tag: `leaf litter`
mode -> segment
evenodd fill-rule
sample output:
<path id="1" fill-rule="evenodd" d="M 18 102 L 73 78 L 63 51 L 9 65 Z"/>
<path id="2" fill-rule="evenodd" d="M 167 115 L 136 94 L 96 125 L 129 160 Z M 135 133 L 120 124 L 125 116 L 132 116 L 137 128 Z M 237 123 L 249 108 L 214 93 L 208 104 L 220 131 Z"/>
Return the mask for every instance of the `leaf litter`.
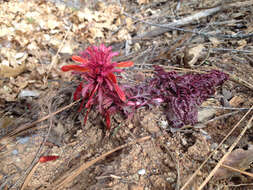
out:
<path id="1" fill-rule="evenodd" d="M 203 72 L 218 69 L 235 75 L 252 85 L 252 54 L 236 53 L 218 50 L 227 48 L 251 51 L 252 42 L 248 39 L 226 41 L 219 38 L 204 39 L 199 36 L 190 36 L 182 43 L 176 42 L 184 34 L 176 31 L 168 32 L 153 39 L 139 39 L 135 36 L 155 28 L 136 21 L 135 17 L 147 20 L 154 23 L 166 23 L 176 18 L 162 16 L 163 14 L 174 15 L 167 7 L 177 7 L 177 3 L 173 1 L 137 1 L 137 3 L 125 1 L 117 2 L 111 1 L 105 2 L 101 1 L 76 8 L 69 7 L 64 4 L 57 4 L 47 1 L 12 1 L 1 3 L 0 8 L 1 27 L 0 32 L 0 95 L 1 137 L 22 125 L 39 119 L 71 103 L 76 85 L 71 81 L 78 81 L 76 77 L 59 70 L 64 65 L 74 64 L 69 58 L 91 45 L 107 44 L 112 46 L 113 50 L 120 52 L 116 62 L 123 62 L 127 60 L 134 60 L 135 67 L 118 76 L 121 83 L 140 83 L 153 76 L 152 69 L 152 64 L 159 64 L 164 68 L 171 66 L 184 68 L 185 63 L 182 62 L 187 51 L 191 52 L 192 59 L 187 60 L 192 70 Z M 187 178 L 193 173 L 211 151 L 215 144 L 220 142 L 236 121 L 240 119 L 241 114 L 234 115 L 208 123 L 205 129 L 205 135 L 197 129 L 187 125 L 172 134 L 167 122 L 163 127 L 159 126 L 167 120 L 164 108 L 156 106 L 149 110 L 140 108 L 132 119 L 127 121 L 121 116 L 117 114 L 111 118 L 111 135 L 107 135 L 105 130 L 106 122 L 92 109 L 85 127 L 83 127 L 83 116 L 76 111 L 80 105 L 76 104 L 52 118 L 52 125 L 56 128 L 46 143 L 44 154 L 38 156 L 59 155 L 59 159 L 39 166 L 28 182 L 27 189 L 40 188 L 41 185 L 49 188 L 63 174 L 98 156 L 103 154 L 120 145 L 146 135 L 153 134 L 154 138 L 149 141 L 134 145 L 113 154 L 82 172 L 69 186 L 73 189 L 116 188 L 129 189 L 173 189 L 185 183 Z M 7 144 L 0 139 L 1 160 L 0 164 L 4 166 L 0 172 L 0 179 L 6 187 L 18 187 L 24 182 L 23 175 L 35 156 L 37 149 L 45 137 L 50 122 L 44 121 L 19 134 L 7 138 Z M 252 94 L 240 83 L 235 83 L 228 81 L 224 85 L 231 95 L 227 100 L 226 106 L 237 107 L 250 107 L 252 103 Z M 246 7 L 242 7 L 239 14 L 235 14 L 232 9 L 228 9 L 228 13 L 237 21 L 226 25 L 219 25 L 219 30 L 232 34 L 242 31 L 248 33 L 252 31 L 252 23 L 248 20 L 250 11 Z M 216 6 L 216 2 L 209 0 L 206 5 L 201 5 L 194 1 L 190 2 L 181 2 L 177 15 L 179 19 L 194 12 L 198 12 L 198 8 Z M 210 22 L 203 29 L 207 32 L 218 28 L 215 24 L 228 19 L 226 14 L 221 12 L 211 18 Z M 222 94 L 219 90 L 212 96 L 201 104 L 205 106 L 222 106 Z M 198 175 L 198 179 L 193 182 L 192 187 L 197 187 L 211 169 L 215 159 L 211 159 Z M 217 110 L 211 114 L 209 109 L 203 109 L 201 115 L 208 115 L 207 120 L 230 112 L 228 110 Z M 208 184 L 210 189 L 214 189 L 218 186 L 225 187 L 227 183 L 237 183 L 227 177 L 224 182 L 216 184 Z M 25 92 L 39 92 L 37 96 L 29 96 L 19 97 Z M 245 136 L 245 143 L 251 143 L 251 128 Z M 23 144 L 18 142 L 17 138 L 29 136 L 29 141 Z M 215 157 L 219 158 L 229 144 L 225 143 Z M 204 20 L 193 23 L 201 28 L 208 21 Z M 166 50 L 169 44 L 179 45 L 171 50 Z M 140 73 L 141 81 L 135 80 L 136 74 Z M 133 17 L 127 17 L 123 11 L 130 12 Z M 143 176 L 138 175 L 139 170 L 146 170 Z M 232 139 L 241 132 L 237 129 Z M 163 56 L 167 51 L 170 59 Z M 239 146 L 245 146 L 243 141 Z M 181 167 L 176 167 L 179 162 Z M 243 23 L 241 17 L 245 17 Z M 155 57 L 155 63 L 151 62 Z M 19 153 L 13 155 L 13 151 Z M 247 159 L 247 155 L 241 159 Z M 251 183 L 251 179 L 245 182 Z"/>

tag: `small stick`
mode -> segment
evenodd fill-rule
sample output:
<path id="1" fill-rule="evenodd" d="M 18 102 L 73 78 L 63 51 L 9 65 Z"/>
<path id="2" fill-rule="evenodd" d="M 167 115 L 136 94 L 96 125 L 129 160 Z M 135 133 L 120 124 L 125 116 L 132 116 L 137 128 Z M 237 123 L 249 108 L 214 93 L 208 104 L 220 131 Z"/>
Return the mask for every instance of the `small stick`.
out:
<path id="1" fill-rule="evenodd" d="M 253 178 L 253 174 L 248 172 L 246 172 L 236 168 L 223 164 L 221 166 L 230 170 L 241 173 L 242 174 L 246 175 L 252 178 Z"/>
<path id="2" fill-rule="evenodd" d="M 206 125 L 212 122 L 220 119 L 225 118 L 229 116 L 233 115 L 237 113 L 239 113 L 239 111 L 235 111 L 221 115 L 217 117 L 214 117 L 214 118 L 207 121 L 203 122 L 203 124 L 199 126 L 198 125 L 194 126 L 194 128 L 201 129 L 207 127 L 204 125 Z"/>
<path id="3" fill-rule="evenodd" d="M 51 71 L 51 70 L 56 63 L 56 59 L 59 53 L 63 47 L 67 38 L 67 36 L 68 36 L 70 31 L 72 27 L 72 23 L 71 25 L 68 29 L 67 33 L 65 34 L 64 38 L 61 43 L 59 48 L 58 48 L 57 52 L 53 57 L 51 62 L 49 71 Z"/>
<path id="4" fill-rule="evenodd" d="M 32 176 L 38 167 L 39 166 L 39 162 L 37 162 L 33 167 L 30 172 L 27 176 L 22 186 L 21 185 L 21 190 L 24 190 L 25 188 L 28 184 Z"/>

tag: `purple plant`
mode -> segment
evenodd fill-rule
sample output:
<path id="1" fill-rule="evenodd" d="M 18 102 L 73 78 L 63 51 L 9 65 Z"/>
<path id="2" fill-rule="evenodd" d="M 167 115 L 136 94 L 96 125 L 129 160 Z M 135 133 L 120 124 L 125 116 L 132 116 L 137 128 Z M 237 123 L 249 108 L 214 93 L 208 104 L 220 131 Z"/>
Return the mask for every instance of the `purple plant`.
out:
<path id="1" fill-rule="evenodd" d="M 222 72 L 215 70 L 213 70 L 206 74 L 190 74 L 180 75 L 175 72 L 167 72 L 162 68 L 158 66 L 155 66 L 155 76 L 144 83 L 135 87 L 128 87 L 127 95 L 129 102 L 126 104 L 134 110 L 142 106 L 147 106 L 158 105 L 164 103 L 167 108 L 166 116 L 168 120 L 173 127 L 179 128 L 183 126 L 188 124 L 192 125 L 197 122 L 197 106 L 201 105 L 202 102 L 215 93 L 215 87 L 222 84 L 226 80 L 228 79 L 228 75 Z"/>
<path id="2" fill-rule="evenodd" d="M 82 80 L 76 90 L 74 94 L 74 100 L 82 99 L 79 111 L 81 111 L 85 102 L 86 114 L 84 118 L 84 123 L 86 123 L 90 109 L 94 106 L 98 108 L 99 112 L 106 118 L 107 129 L 110 129 L 110 115 L 116 111 L 117 111 L 116 105 L 121 106 L 126 102 L 126 98 L 125 94 L 118 84 L 117 79 L 114 73 L 119 73 L 123 70 L 115 68 L 118 67 L 129 67 L 133 65 L 132 61 L 116 63 L 117 62 L 112 62 L 111 58 L 119 54 L 116 52 L 112 52 L 110 47 L 107 48 L 103 43 L 102 45 L 89 47 L 83 52 L 78 56 L 72 56 L 72 60 L 82 64 L 76 65 L 66 65 L 61 68 L 63 72 L 69 71 L 73 71 L 73 73 L 81 76 Z"/>

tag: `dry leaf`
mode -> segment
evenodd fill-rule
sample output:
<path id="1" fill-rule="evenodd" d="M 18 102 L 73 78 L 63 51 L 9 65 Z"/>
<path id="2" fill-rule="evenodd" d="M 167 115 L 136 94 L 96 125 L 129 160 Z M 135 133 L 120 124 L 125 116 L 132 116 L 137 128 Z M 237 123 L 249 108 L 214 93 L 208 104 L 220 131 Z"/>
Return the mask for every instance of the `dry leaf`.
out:
<path id="1" fill-rule="evenodd" d="M 131 39 L 131 35 L 129 33 L 126 29 L 122 28 L 118 33 L 118 34 L 117 38 L 121 41 L 122 40 L 130 40 Z"/>
<path id="2" fill-rule="evenodd" d="M 2 78 L 11 77 L 15 77 L 17 76 L 26 70 L 26 68 L 25 64 L 22 64 L 15 67 L 12 67 L 4 65 L 1 64 L 0 67 L 0 77 Z"/>
<path id="3" fill-rule="evenodd" d="M 73 51 L 78 45 L 75 44 L 74 41 L 69 41 L 65 42 L 62 48 L 61 47 L 60 53 L 73 54 Z"/>
<path id="4" fill-rule="evenodd" d="M 96 12 L 94 12 L 87 8 L 86 7 L 83 11 L 79 11 L 77 12 L 77 16 L 80 22 L 84 22 L 82 21 L 87 20 L 89 22 L 91 22 L 95 20 L 95 21 L 99 20 L 98 15 Z"/>
<path id="5" fill-rule="evenodd" d="M 202 122 L 207 120 L 211 118 L 215 115 L 216 111 L 216 109 L 211 109 L 207 108 L 205 109 L 201 109 L 198 113 L 198 122 Z"/>
<path id="6" fill-rule="evenodd" d="M 234 96 L 229 102 L 230 106 L 235 107 L 239 107 L 241 103 L 242 104 L 245 100 L 242 96 Z"/>
<path id="7" fill-rule="evenodd" d="M 1 98 L 8 102 L 9 101 L 15 101 L 16 99 L 17 93 L 13 93 L 12 91 L 13 89 L 5 85 L 4 87 L 3 85 L 0 89 L 0 100 Z"/>
<path id="8" fill-rule="evenodd" d="M 249 165 L 252 163 L 253 159 L 253 145 L 249 145 L 248 150 L 245 150 L 240 148 L 235 150 L 231 152 L 223 163 L 223 164 L 243 171 L 249 168 Z M 220 167 L 216 172 L 214 175 L 215 179 L 218 180 L 227 178 L 231 177 L 235 175 L 240 175 L 238 172 L 232 171 L 226 168 L 222 167 Z"/>
<path id="9" fill-rule="evenodd" d="M 198 60 L 201 55 L 202 50 L 203 52 L 204 46 L 203 44 L 200 44 L 188 50 L 188 54 L 191 56 L 193 56 L 192 59 L 187 63 L 191 66 L 193 66 Z"/>
<path id="10" fill-rule="evenodd" d="M 126 20 L 126 26 L 129 31 L 132 32 L 135 30 L 135 27 L 131 18 L 127 17 L 129 18 L 126 18 L 125 22 Z"/>
<path id="11" fill-rule="evenodd" d="M 8 36 L 13 35 L 14 35 L 14 28 L 12 27 L 3 27 L 5 26 L 1 27 L 0 32 L 0 37 Z"/>
<path id="12" fill-rule="evenodd" d="M 138 0 L 138 4 L 140 5 L 149 3 L 149 0 Z"/>
<path id="13" fill-rule="evenodd" d="M 245 39 L 241 40 L 237 41 L 237 42 L 239 46 L 237 49 L 242 49 L 247 45 L 247 41 Z"/>
<path id="14" fill-rule="evenodd" d="M 6 117 L 1 118 L 0 121 L 0 129 L 6 128 L 10 126 L 13 122 L 13 118 L 11 117 L 6 116 Z"/>
<path id="15" fill-rule="evenodd" d="M 104 38 L 104 34 L 101 29 L 94 28 L 90 28 L 89 30 L 91 34 L 91 36 L 94 38 L 92 39 L 100 38 Z"/>

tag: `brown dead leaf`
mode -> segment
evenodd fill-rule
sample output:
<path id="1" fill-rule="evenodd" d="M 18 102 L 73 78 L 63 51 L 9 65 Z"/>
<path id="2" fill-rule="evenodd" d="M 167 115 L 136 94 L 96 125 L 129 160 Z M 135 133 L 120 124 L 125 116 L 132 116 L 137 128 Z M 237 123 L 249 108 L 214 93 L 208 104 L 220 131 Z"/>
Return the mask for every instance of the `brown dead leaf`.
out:
<path id="1" fill-rule="evenodd" d="M 99 17 L 98 12 L 95 12 L 87 8 L 85 8 L 81 11 L 78 11 L 76 16 L 77 16 L 80 22 L 84 22 L 82 21 L 87 20 L 88 22 L 97 21 L 99 20 Z"/>
<path id="2" fill-rule="evenodd" d="M 131 18 L 127 17 L 125 20 L 127 29 L 131 32 L 133 32 L 135 29 L 135 27 Z"/>
<path id="3" fill-rule="evenodd" d="M 149 0 L 138 0 L 138 4 L 140 5 L 144 4 L 148 4 L 149 2 Z"/>
<path id="4" fill-rule="evenodd" d="M 242 40 L 240 40 L 237 42 L 239 46 L 237 49 L 242 49 L 247 45 L 247 41 L 244 39 Z"/>
<path id="5" fill-rule="evenodd" d="M 0 37 L 2 37 L 14 35 L 14 31 L 13 33 L 14 29 L 13 27 L 8 27 L 2 26 L 0 32 Z"/>
<path id="6" fill-rule="evenodd" d="M 13 85 L 17 86 L 18 87 L 18 91 L 19 91 L 25 88 L 26 86 L 27 88 L 28 82 L 28 81 L 26 77 L 18 76 L 14 82 L 13 80 Z"/>
<path id="7" fill-rule="evenodd" d="M 101 29 L 94 28 L 90 28 L 89 31 L 91 35 L 94 39 L 99 38 L 104 38 L 104 34 Z"/>
<path id="8" fill-rule="evenodd" d="M 201 55 L 202 50 L 203 52 L 204 46 L 203 44 L 200 44 L 188 50 L 188 55 L 190 55 L 192 57 L 191 60 L 188 61 L 188 65 L 193 66 L 194 66 L 194 65 L 198 60 Z"/>
<path id="9" fill-rule="evenodd" d="M 229 154 L 229 155 L 223 163 L 225 165 L 238 169 L 243 171 L 249 168 L 249 166 L 253 161 L 253 145 L 249 145 L 248 150 L 245 150 L 240 148 L 235 150 Z M 226 168 L 221 167 L 221 168 L 218 169 L 214 175 L 215 179 L 218 180 L 227 178 L 231 177 L 235 175 L 239 175 L 239 173 L 234 171 L 232 171 Z"/>
<path id="10" fill-rule="evenodd" d="M 1 118 L 0 121 L 0 130 L 2 128 L 6 128 L 12 124 L 13 122 L 13 118 L 11 117 L 6 117 L 8 116 Z"/>
<path id="11" fill-rule="evenodd" d="M 129 187 L 130 190 L 142 190 L 145 188 L 141 185 L 139 185 L 131 184 Z"/>
<path id="12" fill-rule="evenodd" d="M 3 99 L 8 102 L 9 101 L 15 101 L 16 99 L 17 93 L 13 93 L 13 88 L 9 87 L 6 85 L 5 85 L 1 87 L 0 90 L 0 99 Z"/>
<path id="13" fill-rule="evenodd" d="M 207 108 L 205 109 L 201 109 L 198 113 L 198 122 L 202 122 L 207 120 L 211 118 L 215 115 L 216 111 L 216 109 L 211 109 Z"/>
<path id="14" fill-rule="evenodd" d="M 121 41 L 122 40 L 130 40 L 131 38 L 130 34 L 129 34 L 128 30 L 127 30 L 123 28 L 118 32 L 118 34 L 117 38 Z"/>
<path id="15" fill-rule="evenodd" d="M 241 106 L 239 105 L 241 104 L 246 100 L 241 96 L 236 95 L 236 96 L 233 97 L 229 102 L 230 106 L 235 107 Z"/>
<path id="16" fill-rule="evenodd" d="M 17 76 L 26 70 L 26 65 L 24 64 L 20 64 L 22 65 L 18 65 L 14 67 L 12 67 L 4 65 L 0 65 L 0 77 L 2 78 L 11 77 L 15 77 Z"/>
<path id="17" fill-rule="evenodd" d="M 68 40 L 70 41 L 66 41 L 63 45 L 63 46 L 60 51 L 60 53 L 73 54 L 73 50 L 77 48 L 78 48 L 78 44 L 73 40 Z"/>

